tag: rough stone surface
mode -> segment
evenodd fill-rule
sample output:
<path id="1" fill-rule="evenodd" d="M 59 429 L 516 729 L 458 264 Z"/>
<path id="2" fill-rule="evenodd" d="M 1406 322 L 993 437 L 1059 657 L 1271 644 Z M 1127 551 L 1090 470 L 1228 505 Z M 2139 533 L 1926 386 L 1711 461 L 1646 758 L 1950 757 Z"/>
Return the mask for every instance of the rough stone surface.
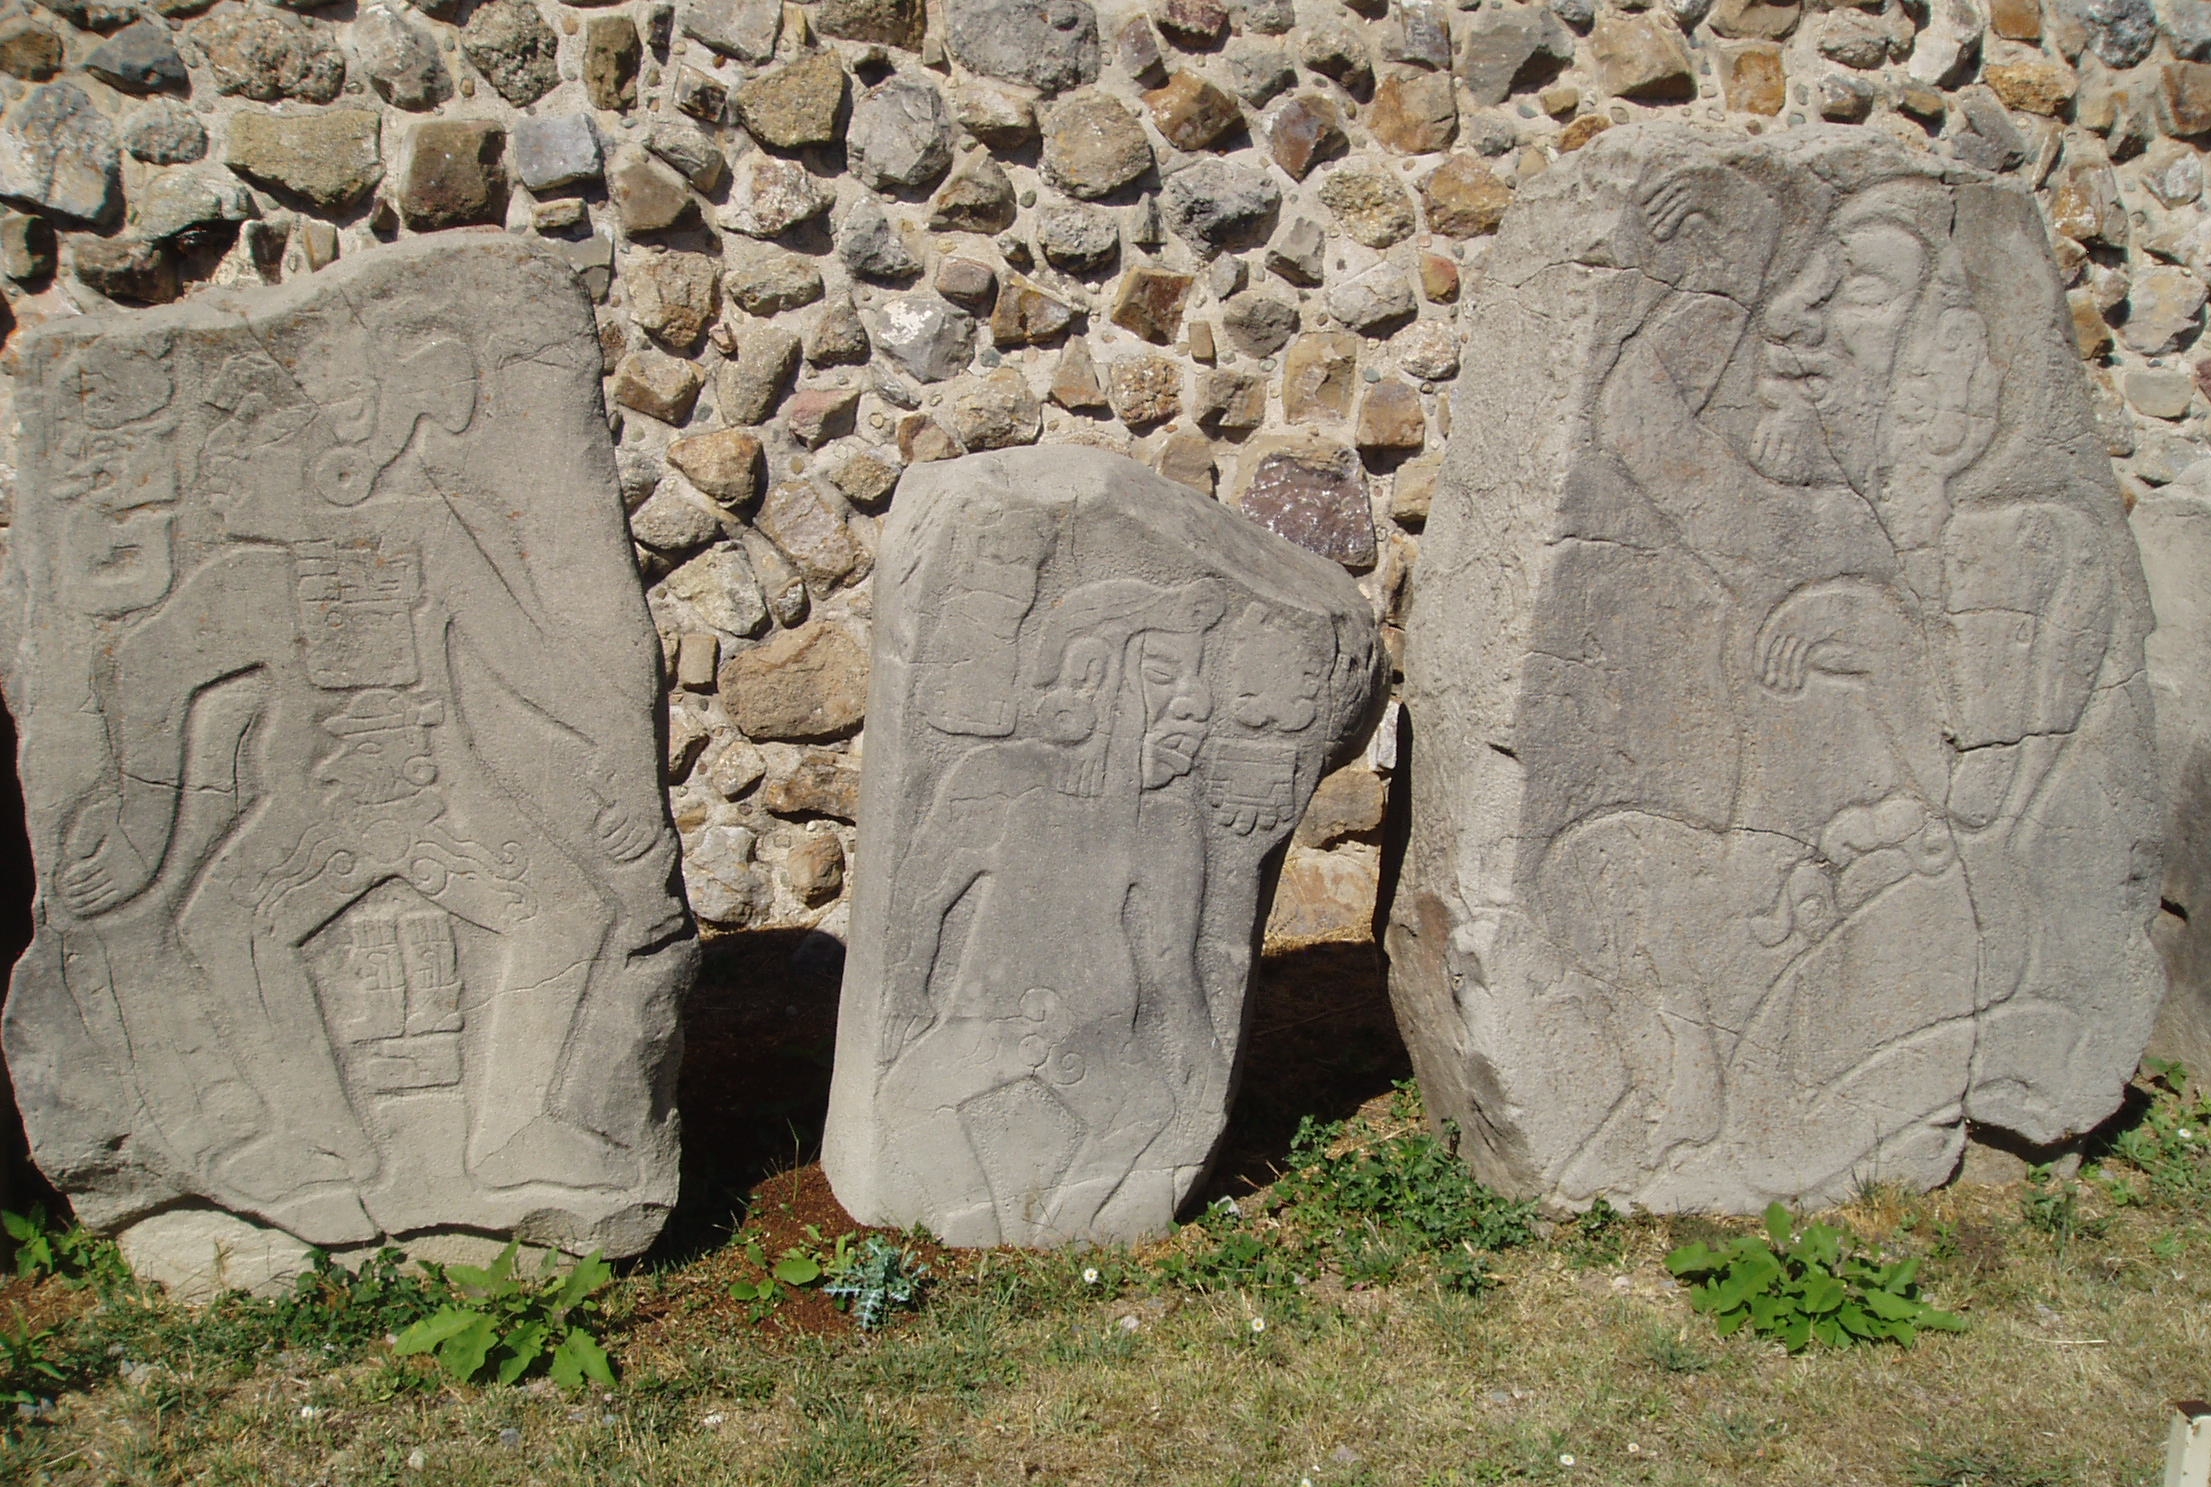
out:
<path id="1" fill-rule="evenodd" d="M 1255 528 L 1211 500 L 1108 452 L 1064 448 L 975 456 L 909 473 L 883 540 L 892 562 L 879 578 L 868 765 L 862 788 L 859 867 L 824 1162 L 840 1201 L 865 1223 L 926 1226 L 952 1245 L 1065 1244 L 1142 1239 L 1166 1231 L 1219 1147 L 1240 1055 L 1260 889 L 1269 852 L 1292 830 L 1315 784 L 1354 743 L 1376 694 L 1378 646 L 1367 602 L 1340 572 Z"/>
<path id="2" fill-rule="evenodd" d="M 1188 71 L 1176 73 L 1164 86 L 1143 95 L 1155 125 L 1170 144 L 1183 151 L 1204 150 L 1244 123 L 1242 113 L 1231 96 L 1201 76 Z"/>
<path id="3" fill-rule="evenodd" d="M 233 171 L 260 185 L 296 196 L 326 210 L 344 209 L 363 198 L 383 177 L 379 117 L 369 110 L 335 109 L 329 111 L 297 114 L 242 113 L 231 119 L 225 162 Z"/>
<path id="4" fill-rule="evenodd" d="M 934 85 L 917 77 L 895 76 L 862 94 L 853 105 L 846 143 L 852 170 L 864 183 L 877 190 L 925 187 L 935 181 L 949 167 L 952 157 L 952 119 L 942 94 Z"/>
<path id="5" fill-rule="evenodd" d="M 16 969 L 4 1017 L 7 1057 L 38 1161 L 85 1221 L 183 1266 L 225 1213 L 326 1248 L 459 1229 L 632 1254 L 648 1244 L 675 1198 L 674 1011 L 696 955 L 667 886 L 677 846 L 657 787 L 656 647 L 623 537 L 591 309 L 565 266 L 509 238 L 405 244 L 351 257 L 299 285 L 154 312 L 57 322 L 24 345 L 25 464 L 5 590 L 15 611 L 6 695 L 22 732 L 31 829 L 44 870 L 34 944 Z M 182 1205 L 199 1214 L 163 1240 L 138 1220 Z"/>
<path id="6" fill-rule="evenodd" d="M 1271 157 L 1294 179 L 1303 180 L 1315 165 L 1344 152 L 1347 142 L 1337 105 L 1323 94 L 1309 93 L 1293 97 L 1276 110 L 1267 127 Z"/>
<path id="7" fill-rule="evenodd" d="M 774 238 L 828 210 L 834 201 L 834 190 L 811 173 L 802 163 L 756 151 L 746 154 L 732 169 L 727 201 L 714 212 L 718 225 L 757 238 Z"/>
<path id="8" fill-rule="evenodd" d="M 626 15 L 596 15 L 585 22 L 582 78 L 587 96 L 595 108 L 621 112 L 634 106 L 637 100 L 637 79 L 642 60 L 642 45 L 634 22 Z"/>
<path id="9" fill-rule="evenodd" d="M 841 627 L 823 620 L 776 633 L 767 643 L 741 652 L 723 665 L 719 681 L 720 694 L 739 730 L 753 740 L 810 742 L 837 738 L 854 730 L 867 712 L 868 656 Z"/>
<path id="10" fill-rule="evenodd" d="M 655 233 L 679 226 L 695 216 L 696 204 L 684 177 L 653 154 L 635 145 L 624 145 L 616 150 L 604 171 L 608 196 L 625 231 L 633 235 Z"/>
<path id="11" fill-rule="evenodd" d="M 1378 86 L 1372 106 L 1365 115 L 1368 128 L 1387 149 L 1404 154 L 1427 154 L 1445 149 L 1457 135 L 1458 115 L 1451 77 L 1446 73 L 1416 72 L 1389 76 Z"/>
<path id="12" fill-rule="evenodd" d="M 1476 106 L 1494 106 L 1502 103 L 1516 90 L 1525 91 L 1541 85 L 1574 56 L 1573 38 L 1549 9 L 1540 5 L 1488 6 L 1462 22 L 1460 49 L 1456 68 Z"/>
<path id="13" fill-rule="evenodd" d="M 632 321 L 662 345 L 676 351 L 688 351 L 697 345 L 713 322 L 718 308 L 720 271 L 719 260 L 706 254 L 650 248 L 639 251 L 623 263 L 624 276 L 630 285 Z"/>
<path id="14" fill-rule="evenodd" d="M 519 119 L 514 126 L 512 141 L 515 169 L 520 182 L 534 194 L 547 194 L 600 179 L 602 172 L 601 142 L 594 122 L 589 114 L 552 114 Z"/>
<path id="15" fill-rule="evenodd" d="M 880 204 L 872 197 L 861 197 L 839 222 L 835 238 L 838 257 L 850 272 L 862 279 L 896 283 L 909 279 L 919 272 L 920 261 L 902 240 Z"/>
<path id="16" fill-rule="evenodd" d="M 204 57 L 218 92 L 270 103 L 286 97 L 326 104 L 337 97 L 345 80 L 345 61 L 334 31 L 327 24 L 260 5 L 248 6 L 227 1 L 190 26 L 189 34 Z"/>
<path id="17" fill-rule="evenodd" d="M 1078 203 L 1057 203 L 1039 209 L 1036 218 L 1036 246 L 1051 266 L 1077 273 L 1100 267 L 1113 259 L 1120 249 L 1121 231 L 1117 217 L 1109 210 Z"/>
<path id="18" fill-rule="evenodd" d="M 815 27 L 825 36 L 860 42 L 875 42 L 916 52 L 922 48 L 926 18 L 923 0 L 825 0 L 813 16 Z"/>
<path id="19" fill-rule="evenodd" d="M 944 380 L 964 370 L 973 353 L 976 324 L 972 316 L 938 296 L 924 293 L 905 296 L 885 303 L 870 325 L 874 346 L 923 383 Z"/>
<path id="20" fill-rule="evenodd" d="M 1085 0 L 949 0 L 945 8 L 947 49 L 967 68 L 986 76 L 1053 93 L 1097 80 L 1100 62 L 1098 22 L 1094 10 Z"/>
<path id="21" fill-rule="evenodd" d="M 1376 542 L 1370 502 L 1356 455 L 1348 447 L 1306 433 L 1255 440 L 1243 455 L 1244 478 L 1236 503 L 1243 513 L 1279 536 L 1321 556 L 1356 569 L 1371 566 L 1376 556 Z"/>
<path id="22" fill-rule="evenodd" d="M 54 77 L 63 68 L 64 54 L 62 43 L 52 30 L 28 20 L 18 19 L 0 29 L 0 72 L 23 81 L 42 82 Z"/>
<path id="23" fill-rule="evenodd" d="M 1346 165 L 1329 172 L 1317 191 L 1318 200 L 1331 211 L 1348 234 L 1367 247 L 1385 249 L 1410 235 L 1416 226 L 1412 199 L 1396 177 L 1383 168 Z"/>
<path id="24" fill-rule="evenodd" d="M 131 93 L 150 93 L 167 89 L 183 89 L 189 82 L 188 73 L 166 27 L 149 20 L 139 20 L 118 32 L 88 53 L 83 62 L 87 71 L 117 89 Z"/>
<path id="25" fill-rule="evenodd" d="M 1056 107 L 1043 122 L 1042 174 L 1054 185 L 1073 196 L 1090 199 L 1107 196 L 1137 180 L 1151 168 L 1154 158 L 1138 117 L 1123 104 L 1105 93 L 1089 93 L 1072 98 Z"/>
<path id="26" fill-rule="evenodd" d="M 500 223 L 504 218 L 508 189 L 504 165 L 505 131 L 496 124 L 478 120 L 435 119 L 416 125 L 410 136 L 407 163 L 399 184 L 398 207 L 408 225 L 424 231 L 477 223 Z"/>
<path id="27" fill-rule="evenodd" d="M 2086 398 L 2042 225 L 2025 195 L 1858 131 L 1814 126 L 1757 143 L 1670 129 L 1616 129 L 1525 188 L 1491 255 L 1470 323 L 1452 446 L 1422 543 L 1405 662 L 1415 736 L 1413 833 L 1390 927 L 1394 998 L 1432 1115 L 1460 1121 L 1477 1173 L 1511 1193 L 1671 1210 L 1822 1206 L 1879 1180 L 1925 1188 L 1956 1170 L 1969 1121 L 2041 1146 L 2090 1130 L 2119 1105 L 2162 994 L 2147 925 L 2157 906 L 2162 815 L 2142 654 L 2150 612 L 2112 474 Z"/>
<path id="28" fill-rule="evenodd" d="M 1173 231 L 1204 254 L 1245 247 L 1266 238 L 1282 200 L 1280 188 L 1260 170 L 1225 160 L 1208 158 L 1175 173 L 1161 192 L 1164 214 Z"/>
<path id="29" fill-rule="evenodd" d="M 438 55 L 436 40 L 422 27 L 406 19 L 388 5 L 374 4 L 362 7 L 351 31 L 355 54 L 376 93 L 390 104 L 412 111 L 429 110 L 445 100 L 453 91 L 451 78 Z"/>
<path id="30" fill-rule="evenodd" d="M 503 99 L 519 108 L 534 103 L 560 82 L 557 61 L 558 39 L 533 0 L 484 0 L 471 13 L 459 36 L 462 53 Z"/>
<path id="31" fill-rule="evenodd" d="M 995 233 L 1012 226 L 1017 216 L 1017 196 L 1010 178 L 997 161 L 986 154 L 971 155 L 954 168 L 933 199 L 929 226 L 935 230 Z"/>
<path id="32" fill-rule="evenodd" d="M 0 117 L 0 199 L 73 222 L 100 223 L 113 217 L 121 199 L 120 156 L 114 128 L 80 88 L 66 81 L 39 85 Z"/>
<path id="33" fill-rule="evenodd" d="M 123 146 L 133 158 L 155 165 L 188 164 L 204 158 L 209 150 L 206 128 L 182 103 L 171 99 L 154 99 L 139 107 L 125 121 L 121 136 Z"/>
<path id="34" fill-rule="evenodd" d="M 736 108 L 745 128 L 764 144 L 785 149 L 828 143 L 837 138 L 846 85 L 844 66 L 834 53 L 824 51 L 806 55 L 748 81 L 736 91 Z"/>
<path id="35" fill-rule="evenodd" d="M 813 303 L 823 297 L 825 281 L 807 258 L 766 243 L 729 243 L 724 284 L 728 297 L 751 315 L 768 316 Z"/>

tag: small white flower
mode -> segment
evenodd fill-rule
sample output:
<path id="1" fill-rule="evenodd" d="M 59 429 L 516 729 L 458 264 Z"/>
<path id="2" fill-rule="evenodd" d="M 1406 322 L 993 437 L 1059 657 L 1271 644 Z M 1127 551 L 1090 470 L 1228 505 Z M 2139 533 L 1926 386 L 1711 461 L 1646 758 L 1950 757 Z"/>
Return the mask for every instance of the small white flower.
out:
<path id="1" fill-rule="evenodd" d="M 1094 1267 L 1086 1267 L 1082 1273 L 1082 1279 L 1086 1285 L 1097 1285 L 1101 1279 L 1100 1271 Z"/>
<path id="2" fill-rule="evenodd" d="M 1265 1330 L 1266 1324 L 1264 1318 L 1259 1316 L 1253 1316 L 1250 1321 L 1250 1330 L 1255 1334 L 1261 1333 Z"/>
<path id="3" fill-rule="evenodd" d="M 321 1410 L 311 1405 L 302 1405 L 299 1410 L 299 1417 L 304 1420 L 313 1420 L 321 1414 Z"/>
<path id="4" fill-rule="evenodd" d="M 701 1421 L 702 1427 L 710 1429 L 720 1426 L 725 1422 L 726 1417 L 723 1413 L 715 1412 L 704 1416 Z"/>
<path id="5" fill-rule="evenodd" d="M 2194 1131 L 2183 1127 L 2178 1134 L 2180 1139 L 2185 1140 L 2190 1140 L 2194 1139 Z"/>
<path id="6" fill-rule="evenodd" d="M 1638 1443 L 1634 1442 L 1629 1442 L 1626 1447 L 1627 1454 L 1634 1455 L 1640 1454 L 1641 1449 Z"/>
<path id="7" fill-rule="evenodd" d="M 410 1470 L 421 1471 L 426 1467 L 427 1463 L 426 1453 L 420 1448 L 412 1450 L 406 1460 L 406 1465 Z"/>
<path id="8" fill-rule="evenodd" d="M 1559 1465 L 1570 1468 L 1576 1465 L 1576 1457 L 1570 1453 L 1562 1453 L 1558 1458 Z"/>

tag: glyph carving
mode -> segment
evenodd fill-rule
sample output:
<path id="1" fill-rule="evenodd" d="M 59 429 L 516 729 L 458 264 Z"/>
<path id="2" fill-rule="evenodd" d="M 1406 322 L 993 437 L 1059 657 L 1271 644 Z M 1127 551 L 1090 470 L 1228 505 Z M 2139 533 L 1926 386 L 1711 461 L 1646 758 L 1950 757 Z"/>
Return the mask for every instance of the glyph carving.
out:
<path id="1" fill-rule="evenodd" d="M 2143 660 L 2145 593 L 2111 472 L 2095 437 L 2042 231 L 2024 194 L 1858 133 L 1812 129 L 1769 144 L 1619 129 L 1525 194 L 1497 247 L 1473 320 L 1452 452 L 1416 574 L 1407 667 L 1414 728 L 1415 838 L 1392 917 L 1393 990 L 1433 1109 L 1464 1124 L 1477 1169 L 1520 1192 L 1680 1209 L 1842 1199 L 1867 1179 L 1933 1185 L 1955 1169 L 1970 1121 L 2039 1145 L 2087 1130 L 2115 1107 L 2157 1010 L 2157 967 L 2145 931 L 2157 903 L 2159 806 Z"/>
<path id="2" fill-rule="evenodd" d="M 1215 1152 L 1232 1090 L 1263 891 L 1317 781 L 1354 741 L 1377 691 L 1377 642 L 1369 607 L 1344 572 L 1117 454 L 1065 448 L 1009 451 L 914 468 L 903 483 L 883 544 L 856 900 L 824 1164 L 842 1201 L 867 1222 L 926 1225 L 955 1244 L 1046 1244 L 1138 1236 L 1165 1228 Z"/>
<path id="3" fill-rule="evenodd" d="M 589 304 L 565 269 L 520 242 L 418 242 L 361 256 L 288 288 L 55 327 L 26 345 L 22 501 L 8 578 L 14 637 L 6 676 L 41 883 L 37 938 L 14 975 L 6 1043 L 37 1159 L 89 1221 L 111 1230 L 177 1205 L 213 1207 L 326 1247 L 454 1228 L 631 1252 L 648 1243 L 674 1196 L 673 1013 L 695 953 L 669 883 L 675 848 L 657 783 L 656 646 L 627 552 Z"/>

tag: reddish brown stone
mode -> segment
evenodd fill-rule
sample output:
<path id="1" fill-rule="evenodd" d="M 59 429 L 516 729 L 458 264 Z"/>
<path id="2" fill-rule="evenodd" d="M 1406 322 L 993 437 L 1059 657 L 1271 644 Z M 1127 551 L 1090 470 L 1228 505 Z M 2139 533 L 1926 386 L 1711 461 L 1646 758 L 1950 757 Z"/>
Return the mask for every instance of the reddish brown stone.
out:
<path id="1" fill-rule="evenodd" d="M 1207 148 L 1242 122 L 1242 113 L 1230 95 L 1192 72 L 1178 72 L 1161 88 L 1146 92 L 1142 97 L 1162 135 L 1179 149 L 1190 151 Z"/>
<path id="2" fill-rule="evenodd" d="M 807 388 L 793 395 L 783 407 L 784 421 L 794 435 L 809 448 L 817 448 L 830 440 L 852 432 L 859 394 L 856 390 L 844 388 Z"/>
<path id="3" fill-rule="evenodd" d="M 1009 273 L 992 311 L 990 326 L 993 343 L 1000 348 L 1047 343 L 1064 332 L 1074 318 L 1072 308 L 1020 275 Z"/>
<path id="4" fill-rule="evenodd" d="M 1249 475 L 1237 503 L 1241 511 L 1283 538 L 1354 569 L 1373 565 L 1376 549 L 1370 501 L 1358 460 L 1351 448 L 1323 440 L 1289 438 L 1258 443 L 1245 455 Z"/>
<path id="5" fill-rule="evenodd" d="M 1423 295 L 1429 302 L 1441 304 L 1454 302 L 1459 294 L 1461 281 L 1458 267 L 1454 261 L 1437 254 L 1423 254 L 1419 264 L 1419 274 Z"/>
<path id="6" fill-rule="evenodd" d="M 1219 43 L 1228 29 L 1228 11 L 1218 0 L 1164 0 L 1154 13 L 1160 30 L 1177 43 L 1186 47 L 1204 48 Z"/>
<path id="7" fill-rule="evenodd" d="M 1091 411 L 1105 409 L 1108 404 L 1085 342 L 1079 338 L 1070 340 L 1062 354 L 1049 388 L 1049 395 L 1054 402 L 1071 411 Z"/>
<path id="8" fill-rule="evenodd" d="M 1365 121 L 1377 140 L 1389 150 L 1410 154 L 1430 153 L 1446 148 L 1457 134 L 1457 109 L 1452 76 L 1444 71 L 1393 75 L 1380 83 Z"/>
<path id="9" fill-rule="evenodd" d="M 1723 49 L 1721 66 L 1723 89 L 1727 107 L 1734 111 L 1771 116 L 1780 114 L 1786 100 L 1782 47 L 1774 43 L 1755 42 L 1731 49 Z"/>
<path id="10" fill-rule="evenodd" d="M 1181 323 L 1183 308 L 1193 282 L 1192 276 L 1142 264 L 1125 275 L 1109 318 L 1114 323 L 1153 343 L 1164 345 L 1174 340 Z"/>
<path id="11" fill-rule="evenodd" d="M 1145 354 L 1123 358 L 1110 364 L 1107 373 L 1107 393 L 1114 412 L 1123 422 L 1134 428 L 1148 427 L 1174 418 L 1181 410 L 1181 366 L 1167 357 Z"/>
<path id="12" fill-rule="evenodd" d="M 1294 178 L 1302 181 L 1314 166 L 1342 152 L 1347 144 L 1338 110 L 1331 100 L 1316 94 L 1302 94 L 1290 100 L 1277 112 L 1269 131 L 1269 148 L 1276 162 Z"/>
<path id="13" fill-rule="evenodd" d="M 933 419 L 922 413 L 910 413 L 900 420 L 897 439 L 901 457 L 908 465 L 958 457 L 963 452 L 953 436 Z"/>
<path id="14" fill-rule="evenodd" d="M 1426 443 L 1426 421 L 1419 394 L 1407 383 L 1393 378 L 1371 385 L 1361 401 L 1356 432 L 1356 442 L 1360 448 L 1393 452 L 1418 451 Z"/>
<path id="15" fill-rule="evenodd" d="M 2175 62 L 2162 68 L 2161 85 L 2167 118 L 2172 133 L 2183 138 L 2211 132 L 2211 63 Z"/>
<path id="16" fill-rule="evenodd" d="M 1452 156 L 1422 181 L 1420 188 L 1428 229 L 1456 239 L 1495 232 L 1512 199 L 1512 187 L 1495 175 L 1486 161 L 1472 153 Z"/>

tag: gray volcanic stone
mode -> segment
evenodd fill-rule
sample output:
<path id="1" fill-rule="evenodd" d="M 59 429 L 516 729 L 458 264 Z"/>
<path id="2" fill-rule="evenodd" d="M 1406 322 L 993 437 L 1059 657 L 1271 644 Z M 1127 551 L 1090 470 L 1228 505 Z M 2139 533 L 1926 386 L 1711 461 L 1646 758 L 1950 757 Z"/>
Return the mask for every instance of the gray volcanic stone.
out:
<path id="1" fill-rule="evenodd" d="M 84 223 L 99 223 L 111 217 L 121 203 L 120 156 L 114 128 L 79 87 L 66 81 L 39 85 L 0 118 L 0 200 Z"/>
<path id="2" fill-rule="evenodd" d="M 328 24 L 259 5 L 223 4 L 190 26 L 190 35 L 204 55 L 218 92 L 270 103 L 286 97 L 327 104 L 337 97 L 345 80 L 345 63 L 334 29 Z"/>
<path id="3" fill-rule="evenodd" d="M 1010 450 L 909 467 L 881 540 L 857 882 L 823 1165 L 841 1202 L 865 1223 L 926 1226 L 954 1246 L 1130 1241 L 1162 1233 L 1214 1158 L 1236 1080 L 1267 860 L 1294 828 L 1315 786 L 1357 740 L 1379 689 L 1377 634 L 1368 604 L 1341 570 L 1123 456 L 1084 447 Z"/>
<path id="4" fill-rule="evenodd" d="M 173 99 L 155 99 L 133 112 L 125 122 L 121 143 L 134 158 L 156 165 L 187 164 L 203 159 L 208 152 L 207 130 L 183 103 Z"/>
<path id="5" fill-rule="evenodd" d="M 2122 69 L 2132 67 L 2148 56 L 2156 41 L 2159 29 L 2157 12 L 2150 0 L 2060 0 L 2059 9 L 2071 20 L 2086 30 L 2089 48 L 2108 65 Z"/>
<path id="6" fill-rule="evenodd" d="M 132 23 L 96 47 L 84 59 L 86 71 L 124 92 L 141 93 L 184 88 L 188 82 L 188 73 L 166 27 L 147 19 Z"/>
<path id="7" fill-rule="evenodd" d="M 429 32 L 406 19 L 388 5 L 374 4 L 362 8 L 350 31 L 357 58 L 378 95 L 399 108 L 417 111 L 431 109 L 452 94 L 452 83 Z"/>
<path id="8" fill-rule="evenodd" d="M 536 101 L 560 82 L 557 67 L 558 39 L 532 0 L 487 0 L 473 11 L 461 31 L 460 46 L 467 59 L 508 103 L 520 108 Z"/>
<path id="9" fill-rule="evenodd" d="M 1405 662 L 1415 733 L 1413 834 L 1389 932 L 1394 999 L 1432 1117 L 1459 1120 L 1477 1173 L 1513 1193 L 1668 1210 L 1755 1211 L 1774 1199 L 1817 1208 L 1874 1179 L 1926 1188 L 1955 1172 L 1970 1122 L 2040 1146 L 2090 1130 L 2117 1107 L 2155 1018 L 2162 980 L 2150 939 L 2164 823 L 2142 651 L 2151 613 L 2032 197 L 1860 130 L 1816 127 L 1726 143 L 1688 129 L 1614 128 L 1519 192 L 1469 312 L 1453 437 L 1421 547 Z"/>
<path id="10" fill-rule="evenodd" d="M 1262 170 L 1209 157 L 1176 173 L 1167 181 L 1160 196 L 1168 225 L 1203 253 L 1249 246 L 1266 239 L 1281 201 L 1281 190 Z"/>
<path id="11" fill-rule="evenodd" d="M 878 201 L 873 196 L 859 196 L 838 225 L 835 239 L 838 256 L 847 268 L 857 277 L 880 282 L 902 282 L 919 273 L 921 262 L 904 243 Z"/>
<path id="12" fill-rule="evenodd" d="M 1537 86 L 1573 60 L 1573 38 L 1554 12 L 1541 5 L 1490 6 L 1463 18 L 1456 70 L 1477 106 L 1492 106 L 1503 103 L 1516 89 Z"/>
<path id="13" fill-rule="evenodd" d="M 152 176 L 130 203 L 131 229 L 149 241 L 167 240 L 201 227 L 240 222 L 260 215 L 251 191 L 239 178 L 211 165 L 194 171 L 163 171 Z"/>
<path id="14" fill-rule="evenodd" d="M 948 0 L 946 43 L 951 54 L 972 71 L 1006 81 L 1024 84 L 1051 93 L 1093 82 L 1099 75 L 1100 58 L 1097 17 L 1086 0 Z"/>
<path id="15" fill-rule="evenodd" d="M 1116 215 L 1108 209 L 1077 203 L 1050 203 L 1038 208 L 1035 219 L 1036 246 L 1050 264 L 1065 271 L 1080 272 L 1100 266 L 1115 256 L 1120 245 L 1120 227 Z"/>
<path id="16" fill-rule="evenodd" d="M 873 317 L 869 326 L 874 345 L 900 367 L 923 382 L 941 381 L 964 371 L 973 352 L 976 322 L 969 314 L 934 294 L 918 293 L 889 300 Z"/>
<path id="17" fill-rule="evenodd" d="M 2158 625 L 2144 646 L 2155 709 L 2159 756 L 2167 804 L 2162 904 L 2151 929 L 2166 970 L 2166 999 L 2148 1050 L 2154 1056 L 2184 1063 L 2193 1074 L 2211 1068 L 2211 810 L 2211 637 L 2211 606 L 2201 576 L 2211 569 L 2211 463 L 2199 461 L 2179 481 L 2139 497 L 2130 516 Z"/>
<path id="18" fill-rule="evenodd" d="M 692 0 L 681 10 L 681 31 L 712 50 L 748 62 L 766 62 L 774 57 L 782 25 L 782 6 L 779 0 Z"/>
<path id="19" fill-rule="evenodd" d="M 659 786 L 657 642 L 635 577 L 600 396 L 601 355 L 590 305 L 566 266 L 515 238 L 487 234 L 370 249 L 280 289 L 209 293 L 172 309 L 55 321 L 21 347 L 24 469 L 7 573 L 7 701 L 23 732 L 25 797 L 43 876 L 33 944 L 16 968 L 4 1020 L 7 1058 L 37 1161 L 87 1223 L 143 1250 L 182 1214 L 235 1217 L 273 1244 L 354 1245 L 458 1231 L 630 1254 L 648 1245 L 676 1197 L 678 1142 L 672 1103 L 677 1006 L 696 957 L 668 883 L 677 855 Z"/>
<path id="20" fill-rule="evenodd" d="M 953 121 L 940 91 L 930 83 L 915 77 L 895 76 L 860 95 L 853 105 L 847 131 L 847 150 L 851 169 L 868 186 L 877 190 L 923 187 L 937 179 L 951 165 Z"/>

